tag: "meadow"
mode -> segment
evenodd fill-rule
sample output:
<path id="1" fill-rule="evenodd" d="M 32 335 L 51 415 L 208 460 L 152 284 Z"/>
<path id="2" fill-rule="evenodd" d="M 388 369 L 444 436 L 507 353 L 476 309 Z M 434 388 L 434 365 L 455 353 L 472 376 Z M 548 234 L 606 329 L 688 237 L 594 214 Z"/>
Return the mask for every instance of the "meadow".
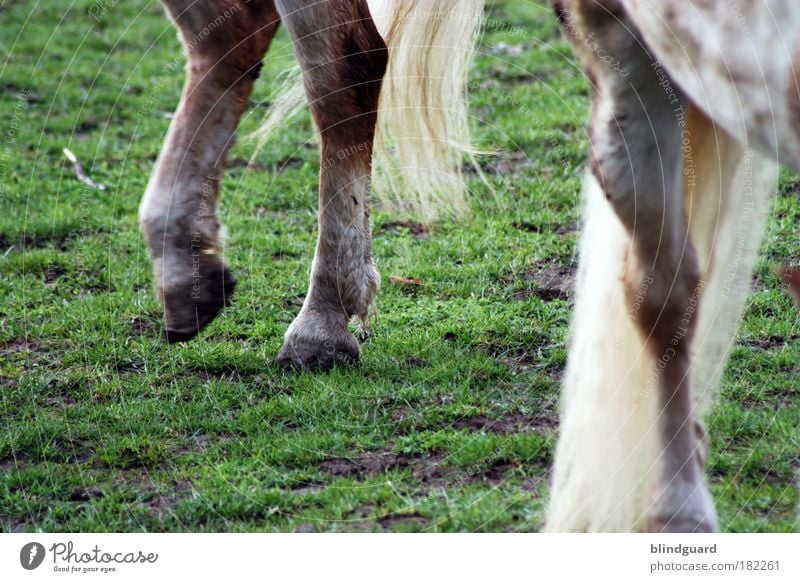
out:
<path id="1" fill-rule="evenodd" d="M 230 234 L 225 254 L 239 282 L 235 303 L 192 343 L 167 345 L 136 209 L 182 88 L 183 57 L 174 31 L 157 1 L 55 0 L 39 3 L 0 1 L 0 418 L 0 531 L 535 531 L 541 527 L 558 424 L 559 381 L 565 365 L 580 219 L 580 183 L 586 158 L 589 88 L 545 1 L 489 0 L 469 89 L 475 141 L 489 152 L 478 159 L 489 183 L 469 175 L 471 216 L 428 225 L 374 208 L 374 254 L 384 282 L 378 301 L 379 318 L 363 341 L 361 364 L 321 373 L 287 373 L 274 364 L 283 334 L 302 304 L 315 242 L 318 144 L 307 110 L 287 125 L 248 165 L 255 141 L 246 137 L 263 122 L 282 74 L 295 60 L 283 29 L 268 54 L 222 185 L 221 214 Z M 783 169 L 748 305 L 717 405 L 706 421 L 712 438 L 708 473 L 724 531 L 796 531 L 800 501 L 800 321 L 774 271 L 776 265 L 800 263 L 800 177 Z M 103 191 L 79 181 L 62 148 L 70 148 Z"/>

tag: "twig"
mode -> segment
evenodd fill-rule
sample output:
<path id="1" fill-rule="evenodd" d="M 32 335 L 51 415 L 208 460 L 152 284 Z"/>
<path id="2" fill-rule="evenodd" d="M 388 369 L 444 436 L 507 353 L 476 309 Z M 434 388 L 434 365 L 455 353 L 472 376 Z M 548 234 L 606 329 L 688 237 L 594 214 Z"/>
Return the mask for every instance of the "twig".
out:
<path id="1" fill-rule="evenodd" d="M 79 180 L 88 186 L 102 191 L 106 190 L 106 185 L 96 182 L 87 176 L 80 162 L 77 158 L 74 153 L 67 148 L 63 148 L 63 152 L 67 158 L 72 164 L 75 172 Z"/>

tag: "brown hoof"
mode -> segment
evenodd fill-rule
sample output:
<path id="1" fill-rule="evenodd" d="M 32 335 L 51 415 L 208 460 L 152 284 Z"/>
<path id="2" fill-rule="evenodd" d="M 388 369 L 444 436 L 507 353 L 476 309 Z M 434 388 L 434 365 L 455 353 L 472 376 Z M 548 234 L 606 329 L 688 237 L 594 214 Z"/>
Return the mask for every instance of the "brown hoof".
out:
<path id="1" fill-rule="evenodd" d="M 653 519 L 649 520 L 646 530 L 651 533 L 715 533 L 719 531 L 718 525 L 715 521 L 707 519 L 678 516 L 662 519 Z"/>
<path id="2" fill-rule="evenodd" d="M 287 333 L 282 347 L 277 358 L 276 363 L 285 369 L 327 371 L 337 364 L 349 364 L 358 363 L 360 356 L 360 348 L 357 340 L 347 328 L 345 319 L 343 327 L 340 321 L 335 325 L 323 316 L 301 314 Z"/>
<path id="3" fill-rule="evenodd" d="M 212 322 L 222 309 L 231 304 L 236 282 L 231 272 L 226 266 L 219 270 L 203 275 L 202 283 L 199 287 L 193 283 L 180 289 L 164 293 L 165 327 L 165 338 L 168 343 L 175 343 L 188 341 L 198 334 L 205 326 Z"/>
<path id="4" fill-rule="evenodd" d="M 662 495 L 658 497 L 646 521 L 646 531 L 653 533 L 707 533 L 719 531 L 719 522 L 710 493 L 704 483 L 685 483 L 677 482 L 670 482 Z"/>

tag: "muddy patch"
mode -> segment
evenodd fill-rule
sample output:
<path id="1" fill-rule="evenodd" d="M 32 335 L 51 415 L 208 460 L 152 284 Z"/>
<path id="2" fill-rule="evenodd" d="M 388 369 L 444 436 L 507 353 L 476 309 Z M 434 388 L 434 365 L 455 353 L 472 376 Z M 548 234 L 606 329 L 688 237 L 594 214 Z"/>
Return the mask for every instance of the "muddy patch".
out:
<path id="1" fill-rule="evenodd" d="M 147 469 L 137 467 L 117 471 L 114 477 L 112 487 L 116 490 L 128 491 L 135 496 L 138 504 L 145 512 L 148 517 L 158 520 L 174 515 L 174 508 L 178 502 L 191 496 L 193 489 L 191 483 L 187 480 L 183 479 L 173 482 L 166 482 L 156 481 Z"/>
<path id="2" fill-rule="evenodd" d="M 541 225 L 535 223 L 524 221 L 515 221 L 511 223 L 515 229 L 527 232 L 540 233 L 543 229 Z"/>
<path id="3" fill-rule="evenodd" d="M 59 278 L 60 278 L 67 273 L 66 269 L 60 266 L 56 265 L 50 265 L 45 268 L 44 274 L 44 282 L 47 287 L 55 285 Z"/>
<path id="4" fill-rule="evenodd" d="M 560 225 L 555 229 L 555 233 L 560 236 L 565 236 L 570 235 L 579 231 L 579 224 L 576 220 L 566 224 Z"/>
<path id="5" fill-rule="evenodd" d="M 375 451 L 348 458 L 333 458 L 322 461 L 318 466 L 321 470 L 335 477 L 346 477 L 360 480 L 386 474 L 392 471 L 409 471 L 412 478 L 421 482 L 423 493 L 428 490 L 445 486 L 462 484 L 468 480 L 475 481 L 481 480 L 481 474 L 470 474 L 465 477 L 464 471 L 456 467 L 447 467 L 443 465 L 444 456 L 434 453 L 425 456 L 400 454 L 390 451 Z"/>
<path id="6" fill-rule="evenodd" d="M 405 359 L 405 364 L 410 367 L 417 368 L 424 368 L 430 365 L 427 360 L 414 356 L 410 356 Z"/>
<path id="7" fill-rule="evenodd" d="M 426 225 L 416 222 L 408 220 L 403 221 L 394 221 L 383 224 L 379 226 L 378 231 L 379 233 L 388 234 L 398 234 L 406 232 L 410 233 L 416 240 L 423 240 L 429 238 L 430 234 L 430 230 Z"/>
<path id="8" fill-rule="evenodd" d="M 415 513 L 392 514 L 388 514 L 381 517 L 377 518 L 377 523 L 384 529 L 390 530 L 402 527 L 410 527 L 408 526 L 422 527 L 427 526 L 430 522 L 430 520 L 421 514 L 414 512 Z"/>
<path id="9" fill-rule="evenodd" d="M 211 436 L 204 434 L 191 435 L 186 441 L 186 444 L 176 450 L 176 454 L 182 454 L 197 453 L 202 454 L 206 452 L 211 445 L 213 441 Z"/>
<path id="10" fill-rule="evenodd" d="M 526 153 L 519 151 L 514 152 L 504 153 L 487 157 L 478 162 L 478 166 L 482 172 L 488 175 L 496 175 L 501 176 L 516 173 L 531 168 L 532 164 L 530 159 Z M 475 168 L 468 166 L 463 169 L 468 174 L 476 174 Z"/>
<path id="11" fill-rule="evenodd" d="M 353 510 L 345 523 L 347 531 L 361 532 L 409 530 L 418 531 L 430 525 L 430 518 L 426 518 L 423 514 L 412 508 L 408 508 L 388 513 L 373 504 L 366 504 Z"/>
<path id="12" fill-rule="evenodd" d="M 282 302 L 284 307 L 295 309 L 299 310 L 302 306 L 305 300 L 306 294 L 299 294 L 292 296 L 286 296 L 282 298 Z"/>
<path id="13" fill-rule="evenodd" d="M 302 253 L 290 251 L 277 251 L 271 254 L 271 258 L 276 261 L 293 260 L 302 258 L 304 256 Z"/>
<path id="14" fill-rule="evenodd" d="M 392 451 L 370 451 L 356 456 L 327 459 L 320 462 L 319 469 L 335 477 L 345 477 L 360 480 L 386 474 L 393 471 L 408 471 L 412 478 L 421 482 L 420 494 L 427 495 L 434 491 L 477 483 L 499 485 L 507 479 L 511 471 L 519 467 L 517 463 L 504 459 L 492 460 L 488 458 L 485 467 L 467 468 L 443 464 L 447 457 L 437 451 L 427 455 L 413 455 L 399 454 Z"/>
<path id="15" fill-rule="evenodd" d="M 76 126 L 75 131 L 76 135 L 85 135 L 90 133 L 97 129 L 101 124 L 95 119 L 91 118 L 81 122 L 81 123 Z"/>
<path id="16" fill-rule="evenodd" d="M 60 408 L 62 409 L 76 404 L 77 400 L 71 396 L 67 395 L 56 395 L 54 396 L 48 396 L 45 400 L 46 406 L 54 408 Z"/>
<path id="17" fill-rule="evenodd" d="M 102 489 L 97 486 L 78 486 L 72 490 L 69 496 L 69 501 L 76 502 L 85 502 L 100 498 L 104 496 Z"/>
<path id="18" fill-rule="evenodd" d="M 459 429 L 504 434 L 511 434 L 535 432 L 540 433 L 550 432 L 556 428 L 557 424 L 556 414 L 552 409 L 546 413 L 531 414 L 513 413 L 507 414 L 497 418 L 493 418 L 483 415 L 479 415 L 458 420 L 451 425 L 453 429 Z"/>
<path id="19" fill-rule="evenodd" d="M 52 247 L 62 252 L 67 250 L 71 242 L 77 238 L 86 234 L 84 230 L 76 230 L 76 231 L 55 235 L 35 235 L 26 233 L 15 235 L 11 235 L 0 233 L 0 252 L 6 253 L 26 249 L 34 249 Z"/>
<path id="20" fill-rule="evenodd" d="M 160 521 L 168 517 L 174 516 L 176 506 L 181 500 L 189 498 L 192 492 L 192 488 L 188 481 L 182 481 L 175 484 L 171 491 L 167 493 L 157 493 L 144 500 L 142 504 L 148 517 Z"/>
<path id="21" fill-rule="evenodd" d="M 779 336 L 771 336 L 767 338 L 749 339 L 740 341 L 740 345 L 749 348 L 754 351 L 764 351 L 781 350 L 786 348 L 788 341 L 798 339 L 799 336 L 794 335 L 789 337 Z"/>
<path id="22" fill-rule="evenodd" d="M 22 469 L 22 464 L 21 460 L 11 457 L 7 457 L 0 460 L 0 475 L 5 475 L 17 472 Z"/>
<path id="23" fill-rule="evenodd" d="M 19 338 L 12 340 L 0 343 L 0 354 L 5 357 L 10 358 L 16 356 L 25 356 L 30 357 L 34 355 L 43 353 L 45 350 L 43 344 L 37 340 L 26 338 Z"/>
<path id="24" fill-rule="evenodd" d="M 524 300 L 534 296 L 542 300 L 548 302 L 559 300 L 569 301 L 573 298 L 575 280 L 577 271 L 575 267 L 555 264 L 545 264 L 535 271 L 524 274 L 523 278 L 529 280 L 532 284 L 531 288 L 515 292 L 511 297 L 515 300 Z"/>
<path id="25" fill-rule="evenodd" d="M 226 165 L 226 170 L 237 169 L 245 169 L 257 171 L 266 171 L 271 168 L 265 164 L 255 160 L 252 161 L 245 158 L 235 158 L 228 161 Z"/>
<path id="26" fill-rule="evenodd" d="M 419 471 L 424 474 L 438 471 L 441 459 L 435 456 L 426 458 L 401 455 L 391 452 L 366 452 L 358 456 L 335 458 L 324 460 L 319 464 L 319 469 L 336 477 L 369 477 L 395 470 L 411 469 L 413 474 Z"/>
<path id="27" fill-rule="evenodd" d="M 139 336 L 145 335 L 149 335 L 151 331 L 155 328 L 155 322 L 151 319 L 140 317 L 135 317 L 128 321 L 128 326 L 131 334 Z"/>

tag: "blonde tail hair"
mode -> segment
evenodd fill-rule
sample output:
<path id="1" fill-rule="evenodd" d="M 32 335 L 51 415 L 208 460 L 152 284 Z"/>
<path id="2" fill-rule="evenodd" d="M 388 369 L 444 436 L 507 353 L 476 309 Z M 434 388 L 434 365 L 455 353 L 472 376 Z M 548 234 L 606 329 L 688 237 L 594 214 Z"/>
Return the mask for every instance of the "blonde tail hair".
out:
<path id="1" fill-rule="evenodd" d="M 441 216 L 460 216 L 467 212 L 462 166 L 465 159 L 472 160 L 466 95 L 468 73 L 478 35 L 484 0 L 367 0 L 372 16 L 389 49 L 389 60 L 381 91 L 373 163 L 373 188 L 380 204 L 391 210 L 407 212 L 428 223 Z M 274 131 L 304 107 L 304 94 L 299 69 L 295 68 L 279 91 L 268 119 L 256 133 L 258 151 Z"/>
<path id="2" fill-rule="evenodd" d="M 370 7 L 377 26 L 389 48 L 389 65 L 381 93 L 373 175 L 376 191 L 381 201 L 391 209 L 410 210 L 427 222 L 441 215 L 462 215 L 467 209 L 461 163 L 472 155 L 466 96 L 468 75 L 483 9 L 484 0 L 369 0 Z"/>
<path id="3" fill-rule="evenodd" d="M 658 395 L 651 382 L 655 362 L 632 323 L 621 277 L 630 251 L 630 237 L 612 210 L 595 178 L 588 172 L 585 182 L 586 218 L 580 252 L 581 261 L 569 359 L 562 400 L 563 410 L 546 525 L 548 531 L 632 531 L 644 527 L 652 489 L 659 474 Z M 765 225 L 769 197 L 775 190 L 776 166 L 747 150 L 693 107 L 687 127 L 690 137 L 693 168 L 689 173 L 685 156 L 683 172 L 687 218 L 705 284 L 692 349 L 692 384 L 699 418 L 706 411 L 716 393 L 745 304 L 753 268 Z"/>

